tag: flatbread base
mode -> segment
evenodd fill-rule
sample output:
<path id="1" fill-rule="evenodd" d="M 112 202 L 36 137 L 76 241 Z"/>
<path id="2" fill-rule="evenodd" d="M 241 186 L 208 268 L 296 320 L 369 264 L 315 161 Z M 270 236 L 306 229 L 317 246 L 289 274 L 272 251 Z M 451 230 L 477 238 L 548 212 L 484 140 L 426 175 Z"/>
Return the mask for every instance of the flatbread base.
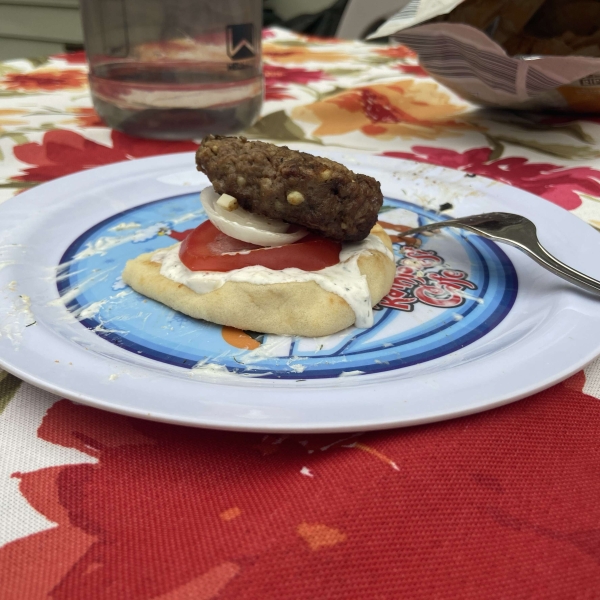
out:
<path id="1" fill-rule="evenodd" d="M 136 291 L 191 317 L 241 329 L 265 333 L 318 337 L 333 334 L 355 324 L 355 313 L 343 299 L 335 294 L 324 290 L 315 281 L 264 285 L 241 282 L 227 282 L 221 287 L 205 294 L 198 294 L 184 285 L 173 281 L 160 274 L 161 264 L 151 261 L 152 253 L 143 254 L 127 263 L 122 275 L 123 281 Z M 367 279 L 373 305 L 377 304 L 390 290 L 395 276 L 395 262 L 380 252 L 373 251 L 359 256 L 358 267 Z M 372 230 L 391 251 L 392 247 L 389 237 L 378 224 Z"/>

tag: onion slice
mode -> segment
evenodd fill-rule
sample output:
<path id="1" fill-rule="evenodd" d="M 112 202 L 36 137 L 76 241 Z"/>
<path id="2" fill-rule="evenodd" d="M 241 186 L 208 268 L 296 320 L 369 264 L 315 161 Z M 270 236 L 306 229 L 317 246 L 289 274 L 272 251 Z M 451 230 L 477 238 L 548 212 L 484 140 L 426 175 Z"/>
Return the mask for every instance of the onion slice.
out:
<path id="1" fill-rule="evenodd" d="M 201 192 L 200 199 L 209 219 L 220 231 L 233 238 L 252 244 L 260 246 L 280 246 L 293 243 L 306 236 L 309 232 L 303 228 L 292 233 L 285 233 L 290 225 L 282 220 L 269 218 L 251 213 L 240 207 L 233 211 L 228 211 L 216 204 L 219 196 L 211 185 Z"/>

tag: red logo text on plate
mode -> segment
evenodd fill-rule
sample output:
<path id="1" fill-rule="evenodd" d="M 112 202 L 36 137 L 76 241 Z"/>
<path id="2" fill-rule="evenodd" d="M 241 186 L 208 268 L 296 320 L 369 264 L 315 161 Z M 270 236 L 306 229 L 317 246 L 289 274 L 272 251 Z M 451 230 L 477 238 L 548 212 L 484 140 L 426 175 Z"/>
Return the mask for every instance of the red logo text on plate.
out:
<path id="1" fill-rule="evenodd" d="M 443 268 L 444 260 L 434 251 L 413 248 L 406 246 L 402 251 L 405 257 L 399 260 L 393 285 L 389 293 L 379 304 L 384 307 L 410 312 L 418 302 L 431 306 L 441 308 L 454 308 L 462 305 L 466 301 L 465 290 L 474 290 L 478 287 L 467 279 L 467 273 L 463 271 Z"/>

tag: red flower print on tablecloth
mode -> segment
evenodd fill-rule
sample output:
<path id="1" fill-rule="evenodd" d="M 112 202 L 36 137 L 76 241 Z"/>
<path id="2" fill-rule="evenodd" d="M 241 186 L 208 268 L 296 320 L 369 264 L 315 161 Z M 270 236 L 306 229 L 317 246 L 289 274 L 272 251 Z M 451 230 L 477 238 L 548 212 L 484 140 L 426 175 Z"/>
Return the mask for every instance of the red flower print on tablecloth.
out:
<path id="1" fill-rule="evenodd" d="M 220 432 L 141 421 L 60 400 L 49 409 L 37 433 L 42 440 L 89 454 L 98 461 L 94 464 L 72 464 L 14 474 L 24 499 L 56 526 L 17 540 L 0 549 L 0 567 L 5 588 L 16 598 L 90 599 L 103 600 L 286 598 L 353 598 L 567 598 L 597 582 L 600 559 L 599 505 L 600 479 L 588 477 L 600 467 L 597 444 L 600 403 L 582 392 L 585 375 L 581 374 L 525 400 L 486 413 L 406 430 L 363 434 L 284 436 Z"/>
<path id="2" fill-rule="evenodd" d="M 401 45 L 397 45 L 380 49 L 376 49 L 374 52 L 379 55 L 384 57 L 400 59 L 407 58 L 414 58 L 418 55 L 409 48 L 405 46 Z"/>
<path id="3" fill-rule="evenodd" d="M 294 96 L 289 93 L 287 86 L 283 86 L 276 84 L 272 84 L 265 80 L 265 100 L 281 100 L 294 99 Z"/>
<path id="4" fill-rule="evenodd" d="M 21 91 L 49 91 L 67 89 L 78 89 L 87 86 L 87 72 L 77 69 L 65 69 L 63 70 L 48 68 L 32 71 L 28 73 L 18 73 L 10 72 L 5 74 L 0 80 L 0 85 L 8 90 Z"/>
<path id="5" fill-rule="evenodd" d="M 44 182 L 85 169 L 130 159 L 157 155 L 196 150 L 198 145 L 193 142 L 169 142 L 136 138 L 113 130 L 111 133 L 112 147 L 97 143 L 71 131 L 65 130 L 51 130 L 44 135 L 42 143 L 33 142 L 15 146 L 13 150 L 15 157 L 21 161 L 35 166 L 21 169 L 23 174 L 13 177 L 14 180 L 23 181 Z"/>
<path id="6" fill-rule="evenodd" d="M 331 79 L 325 72 L 318 70 L 314 70 L 299 68 L 294 68 L 265 64 L 263 70 L 265 78 L 266 92 L 266 100 L 273 100 L 294 99 L 293 95 L 289 94 L 287 84 L 295 84 L 306 85 L 313 82 Z"/>
<path id="7" fill-rule="evenodd" d="M 462 153 L 451 150 L 421 146 L 412 146 L 412 153 L 400 152 L 384 152 L 383 155 L 399 158 L 403 158 L 448 167 L 483 176 L 517 187 L 542 197 L 568 210 L 572 210 L 580 206 L 582 202 L 577 192 L 583 193 L 600 198 L 600 170 L 589 167 L 567 167 L 545 163 L 531 163 L 526 158 L 516 157 L 503 158 L 489 161 L 492 149 L 485 147 L 469 150 Z"/>
<path id="8" fill-rule="evenodd" d="M 85 65 L 87 61 L 86 62 L 86 57 L 85 52 L 83 50 L 79 51 L 71 52 L 52 55 L 51 58 L 60 59 L 65 61 L 70 64 Z"/>
<path id="9" fill-rule="evenodd" d="M 106 125 L 92 107 L 69 107 L 66 112 L 73 114 L 75 117 L 72 122 L 79 127 L 106 127 Z"/>
<path id="10" fill-rule="evenodd" d="M 429 74 L 419 65 L 397 65 L 395 68 L 401 71 L 402 73 L 414 76 L 421 77 L 429 77 Z"/>
<path id="11" fill-rule="evenodd" d="M 332 78 L 323 71 L 280 66 L 281 65 L 274 65 L 264 64 L 264 71 L 265 77 L 269 82 L 291 83 L 306 84 L 313 82 L 330 79 Z"/>

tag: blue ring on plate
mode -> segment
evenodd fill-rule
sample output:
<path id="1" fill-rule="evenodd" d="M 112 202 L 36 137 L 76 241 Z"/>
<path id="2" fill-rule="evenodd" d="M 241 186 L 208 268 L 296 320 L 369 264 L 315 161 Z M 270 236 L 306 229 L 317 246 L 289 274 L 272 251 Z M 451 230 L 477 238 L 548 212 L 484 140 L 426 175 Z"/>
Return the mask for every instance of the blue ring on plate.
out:
<path id="1" fill-rule="evenodd" d="M 511 310 L 517 295 L 518 283 L 514 267 L 506 255 L 495 243 L 479 237 L 446 230 L 467 254 L 471 264 L 469 276 L 477 285 L 476 293 L 457 308 L 441 309 L 439 314 L 422 325 L 387 339 L 381 335 L 387 326 L 403 314 L 391 307 L 375 312 L 376 323 L 368 330 L 353 330 L 333 348 L 316 352 L 302 351 L 299 347 L 302 339 L 296 338 L 291 342 L 288 355 L 263 360 L 248 367 L 240 364 L 247 352 L 239 349 L 223 357 L 222 327 L 175 314 L 183 337 L 196 337 L 207 346 L 201 353 L 190 341 L 170 343 L 163 324 L 173 319 L 174 310 L 134 293 L 130 312 L 149 302 L 158 320 L 152 331 L 141 329 L 124 332 L 105 329 L 101 308 L 100 316 L 81 319 L 81 324 L 112 344 L 138 355 L 164 363 L 190 369 L 203 360 L 222 364 L 234 372 L 259 375 L 265 378 L 290 379 L 336 378 L 343 372 L 377 373 L 427 362 L 454 352 L 480 339 L 500 323 Z M 198 207 L 197 193 L 172 196 L 141 205 L 114 215 L 84 232 L 67 249 L 59 262 L 65 268 L 56 284 L 61 297 L 81 283 L 79 273 L 87 258 L 77 259 L 77 255 L 85 246 L 124 218 L 146 219 L 148 224 L 166 222 L 165 215 L 178 215 L 188 207 Z M 134 242 L 108 249 L 104 262 L 93 261 L 105 269 L 111 268 L 120 273 L 128 258 L 169 245 L 157 235 L 139 246 Z M 65 304 L 70 311 L 77 312 L 94 302 L 105 300 L 108 288 L 105 281 L 83 291 Z M 420 222 L 438 221 L 449 218 L 401 200 L 385 198 L 384 206 L 391 209 L 402 208 L 417 214 Z M 195 227 L 205 219 L 199 218 L 191 224 Z M 434 238 L 422 238 L 428 243 Z"/>

